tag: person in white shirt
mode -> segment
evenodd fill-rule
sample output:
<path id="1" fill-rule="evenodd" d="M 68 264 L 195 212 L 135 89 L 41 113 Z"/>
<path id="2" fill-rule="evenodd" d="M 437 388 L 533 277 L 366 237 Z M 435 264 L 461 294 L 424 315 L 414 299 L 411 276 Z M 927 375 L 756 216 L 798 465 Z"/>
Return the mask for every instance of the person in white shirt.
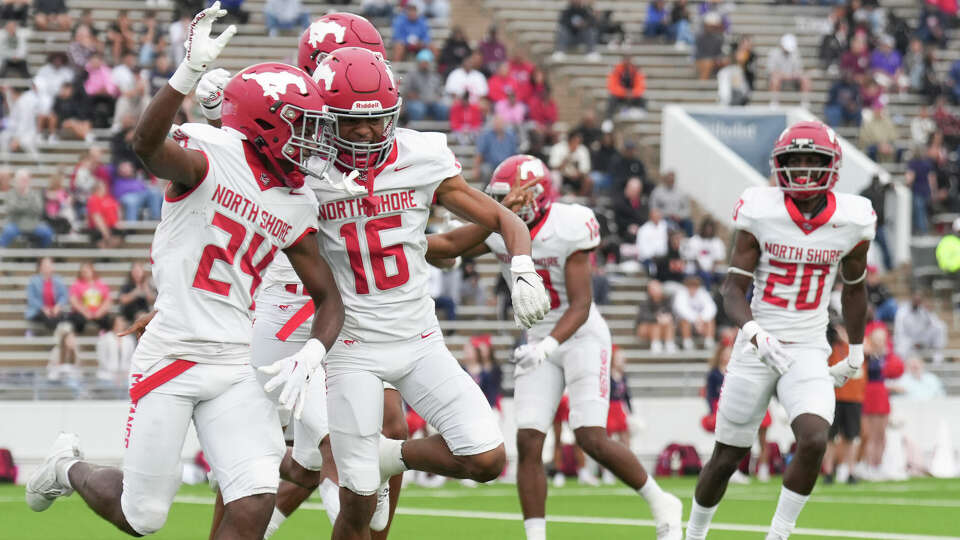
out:
<path id="1" fill-rule="evenodd" d="M 702 285 L 700 278 L 696 276 L 688 276 L 684 281 L 684 286 L 676 291 L 673 300 L 673 309 L 679 323 L 684 349 L 689 350 L 694 349 L 693 331 L 704 338 L 704 348 L 711 351 L 714 346 L 715 320 L 717 312 L 717 306 L 710 294 Z"/>
<path id="2" fill-rule="evenodd" d="M 560 173 L 564 185 L 569 186 L 579 195 L 584 196 L 592 192 L 592 180 L 589 174 L 591 170 L 591 163 L 589 150 L 582 143 L 582 135 L 578 132 L 570 132 L 565 141 L 559 141 L 551 147 L 549 155 L 549 168 Z"/>
<path id="3" fill-rule="evenodd" d="M 97 370 L 96 376 L 98 380 L 111 383 L 121 388 L 125 387 L 130 365 L 137 343 L 133 335 L 119 335 L 127 326 L 128 322 L 123 316 L 116 316 L 111 331 L 102 333 L 96 342 Z"/>
<path id="4" fill-rule="evenodd" d="M 770 77 L 769 86 L 772 93 L 771 105 L 775 106 L 779 104 L 779 93 L 784 82 L 792 82 L 799 87 L 802 92 L 802 107 L 809 108 L 809 94 L 811 86 L 811 80 L 804 72 L 802 59 L 798 50 L 796 36 L 788 33 L 782 36 L 780 42 L 780 47 L 773 48 L 770 52 L 767 61 L 767 71 Z"/>
<path id="5" fill-rule="evenodd" d="M 654 258 L 665 256 L 668 250 L 668 225 L 660 210 L 656 208 L 651 208 L 648 221 L 638 228 L 636 239 L 636 245 L 638 260 L 647 267 L 648 273 L 652 273 L 652 266 Z"/>
<path id="6" fill-rule="evenodd" d="M 722 264 L 726 256 L 726 247 L 722 239 L 718 238 L 715 231 L 715 224 L 711 218 L 705 218 L 701 223 L 699 233 L 686 241 L 683 251 L 684 257 L 687 261 L 687 271 L 698 275 L 708 289 L 716 280 L 717 266 Z"/>
<path id="7" fill-rule="evenodd" d="M 939 363 L 943 361 L 943 349 L 946 344 L 947 332 L 945 323 L 930 309 L 929 299 L 924 291 L 915 291 L 910 302 L 903 304 L 898 308 L 894 322 L 894 336 L 895 352 L 902 358 L 909 356 L 914 350 L 926 350 L 933 354 L 934 362 Z"/>
<path id="8" fill-rule="evenodd" d="M 926 371 L 923 359 L 916 355 L 908 357 L 906 364 L 906 373 L 901 377 L 888 383 L 891 392 L 900 397 L 910 400 L 921 401 L 941 398 L 946 396 L 943 382 L 937 375 Z"/>
<path id="9" fill-rule="evenodd" d="M 444 92 L 452 99 L 462 96 L 465 92 L 469 93 L 471 102 L 475 102 L 488 94 L 488 86 L 486 78 L 478 69 L 482 60 L 479 53 L 474 53 L 464 59 L 462 65 L 450 72 L 445 83 Z"/>
<path id="10" fill-rule="evenodd" d="M 693 227 L 691 216 L 689 197 L 675 186 L 675 172 L 666 170 L 662 175 L 661 183 L 654 188 L 650 195 L 650 206 L 657 209 L 670 221 L 676 226 L 684 230 L 687 236 L 693 236 Z"/>

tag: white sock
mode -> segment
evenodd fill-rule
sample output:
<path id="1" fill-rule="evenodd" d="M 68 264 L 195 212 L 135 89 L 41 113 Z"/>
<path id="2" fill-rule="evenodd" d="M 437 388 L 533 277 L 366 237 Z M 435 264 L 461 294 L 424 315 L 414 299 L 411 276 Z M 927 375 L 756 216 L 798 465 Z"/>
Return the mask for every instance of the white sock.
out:
<path id="1" fill-rule="evenodd" d="M 798 517 L 810 495 L 801 495 L 786 488 L 782 487 L 776 511 L 771 524 L 770 533 L 784 537 L 788 537 L 795 526 Z"/>
<path id="2" fill-rule="evenodd" d="M 279 509 L 275 507 L 269 523 L 264 536 L 265 540 L 271 537 L 278 530 L 280 526 L 286 519 L 286 518 Z"/>
<path id="3" fill-rule="evenodd" d="M 704 540 L 709 529 L 710 523 L 718 507 L 718 504 L 708 508 L 700 505 L 694 497 L 687 526 L 686 537 L 687 540 Z"/>
<path id="4" fill-rule="evenodd" d="M 663 492 L 652 476 L 648 475 L 646 483 L 641 488 L 637 490 L 637 493 L 641 495 L 649 505 L 653 505 L 655 501 L 659 500 L 663 496 Z"/>
<path id="5" fill-rule="evenodd" d="M 391 439 L 381 436 L 380 441 L 380 469 L 382 478 L 388 478 L 404 472 L 408 469 L 402 458 L 402 445 L 404 441 Z"/>
<path id="6" fill-rule="evenodd" d="M 75 459 L 61 459 L 55 466 L 55 471 L 57 482 L 72 489 L 74 489 L 69 479 L 69 469 L 81 460 Z"/>
<path id="7" fill-rule="evenodd" d="M 546 540 L 546 523 L 545 518 L 531 518 L 524 520 L 524 526 L 526 533 L 526 540 Z"/>
<path id="8" fill-rule="evenodd" d="M 340 506 L 339 495 L 339 486 L 333 482 L 328 478 L 325 477 L 319 488 L 319 490 L 323 504 L 331 524 L 335 522 L 336 518 L 339 513 Z"/>

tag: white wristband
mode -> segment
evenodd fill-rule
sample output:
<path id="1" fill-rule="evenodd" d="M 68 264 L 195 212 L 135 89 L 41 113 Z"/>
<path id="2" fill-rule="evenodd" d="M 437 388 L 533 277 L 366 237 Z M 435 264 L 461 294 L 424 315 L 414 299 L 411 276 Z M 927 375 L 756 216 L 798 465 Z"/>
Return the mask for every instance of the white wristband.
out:
<path id="1" fill-rule="evenodd" d="M 559 342 L 553 337 L 548 335 L 537 345 L 546 357 L 550 355 L 559 347 Z"/>
<path id="2" fill-rule="evenodd" d="M 744 324 L 741 330 L 748 342 L 752 341 L 754 337 L 758 334 L 760 330 L 760 325 L 753 320 L 751 320 Z"/>
<path id="3" fill-rule="evenodd" d="M 531 256 L 527 255 L 517 255 L 512 257 L 510 270 L 512 274 L 528 273 L 535 272 L 535 267 Z"/>
<path id="4" fill-rule="evenodd" d="M 307 359 L 309 363 L 310 371 L 313 372 L 317 367 L 321 365 L 327 351 L 322 342 L 316 338 L 309 338 L 303 347 L 303 352 L 307 353 Z"/>
<path id="5" fill-rule="evenodd" d="M 185 95 L 189 94 L 198 83 L 203 74 L 203 71 L 198 71 L 188 66 L 185 61 L 179 65 L 177 69 L 168 81 L 169 85 L 178 92 Z"/>
<path id="6" fill-rule="evenodd" d="M 856 368 L 861 367 L 864 361 L 864 357 L 863 344 L 850 344 L 848 354 L 847 361 L 850 366 Z"/>

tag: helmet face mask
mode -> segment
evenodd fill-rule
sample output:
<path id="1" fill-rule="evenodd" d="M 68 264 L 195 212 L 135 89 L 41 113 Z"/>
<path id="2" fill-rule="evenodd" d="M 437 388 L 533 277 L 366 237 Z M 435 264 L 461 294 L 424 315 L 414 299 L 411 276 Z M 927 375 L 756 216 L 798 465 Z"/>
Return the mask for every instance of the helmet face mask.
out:
<path id="1" fill-rule="evenodd" d="M 833 130 L 819 122 L 801 122 L 785 130 L 777 140 L 771 158 L 771 168 L 782 191 L 791 198 L 798 200 L 812 199 L 832 189 L 837 182 L 842 160 L 842 151 Z"/>
<path id="2" fill-rule="evenodd" d="M 295 106 L 287 104 L 282 107 L 280 116 L 287 124 L 292 132 L 289 140 L 283 147 L 282 152 L 285 158 L 301 170 L 316 177 L 322 177 L 337 150 L 325 141 L 325 128 L 335 121 L 330 114 L 321 111 L 305 110 Z"/>
<path id="3" fill-rule="evenodd" d="M 351 169 L 371 169 L 379 167 L 388 159 L 399 117 L 400 100 L 397 105 L 386 110 L 368 113 L 327 108 L 333 122 L 325 124 L 326 133 L 324 137 L 336 147 L 335 162 L 344 167 Z M 356 129 L 358 124 L 366 124 L 364 127 L 372 132 L 372 141 L 357 141 L 352 132 Z"/>

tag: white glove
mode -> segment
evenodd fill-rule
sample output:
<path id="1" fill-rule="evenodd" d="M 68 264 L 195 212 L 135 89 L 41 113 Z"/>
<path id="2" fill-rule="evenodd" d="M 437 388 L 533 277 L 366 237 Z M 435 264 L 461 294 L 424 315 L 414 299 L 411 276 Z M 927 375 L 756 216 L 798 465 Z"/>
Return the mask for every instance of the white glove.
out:
<path id="1" fill-rule="evenodd" d="M 511 261 L 511 277 L 513 282 L 512 293 L 512 301 L 516 324 L 521 328 L 529 328 L 539 321 L 549 312 L 550 302 L 541 278 L 536 272 L 532 258 L 528 255 L 519 255 L 513 257 Z"/>
<path id="2" fill-rule="evenodd" d="M 300 419 L 303 411 L 307 388 L 312 376 L 320 365 L 326 353 L 325 347 L 317 338 L 310 338 L 298 352 L 290 356 L 279 360 L 269 365 L 258 368 L 260 372 L 269 375 L 274 375 L 264 386 L 265 391 L 269 393 L 282 385 L 283 387 L 279 397 L 279 404 L 285 409 L 293 411 L 295 419 Z"/>
<path id="3" fill-rule="evenodd" d="M 195 93 L 197 100 L 201 106 L 201 111 L 206 118 L 210 120 L 219 120 L 221 117 L 221 107 L 223 96 L 223 89 L 229 81 L 231 77 L 230 72 L 222 68 L 218 68 L 207 72 L 201 77 Z"/>
<path id="4" fill-rule="evenodd" d="M 515 363 L 513 374 L 514 378 L 518 377 L 535 369 L 560 346 L 556 339 L 551 336 L 549 336 L 534 344 L 526 344 L 514 349 L 513 356 Z"/>
<path id="5" fill-rule="evenodd" d="M 217 58 L 237 30 L 236 25 L 231 25 L 216 38 L 211 38 L 210 34 L 215 20 L 226 15 L 227 11 L 220 8 L 220 2 L 218 1 L 196 15 L 189 26 L 184 44 L 185 52 L 185 58 L 168 82 L 174 89 L 186 95 L 191 91 L 208 65 Z"/>
<path id="6" fill-rule="evenodd" d="M 833 379 L 835 387 L 841 387 L 851 378 L 856 376 L 864 362 L 863 344 L 850 344 L 848 355 L 844 360 L 837 363 L 829 368 L 829 372 Z"/>
<path id="7" fill-rule="evenodd" d="M 745 324 L 742 329 L 748 341 L 752 343 L 751 339 L 756 338 L 756 348 L 762 362 L 775 371 L 780 375 L 784 374 L 788 371 L 794 360 L 783 348 L 780 342 L 774 337 L 762 329 L 756 322 L 751 320 Z"/>

